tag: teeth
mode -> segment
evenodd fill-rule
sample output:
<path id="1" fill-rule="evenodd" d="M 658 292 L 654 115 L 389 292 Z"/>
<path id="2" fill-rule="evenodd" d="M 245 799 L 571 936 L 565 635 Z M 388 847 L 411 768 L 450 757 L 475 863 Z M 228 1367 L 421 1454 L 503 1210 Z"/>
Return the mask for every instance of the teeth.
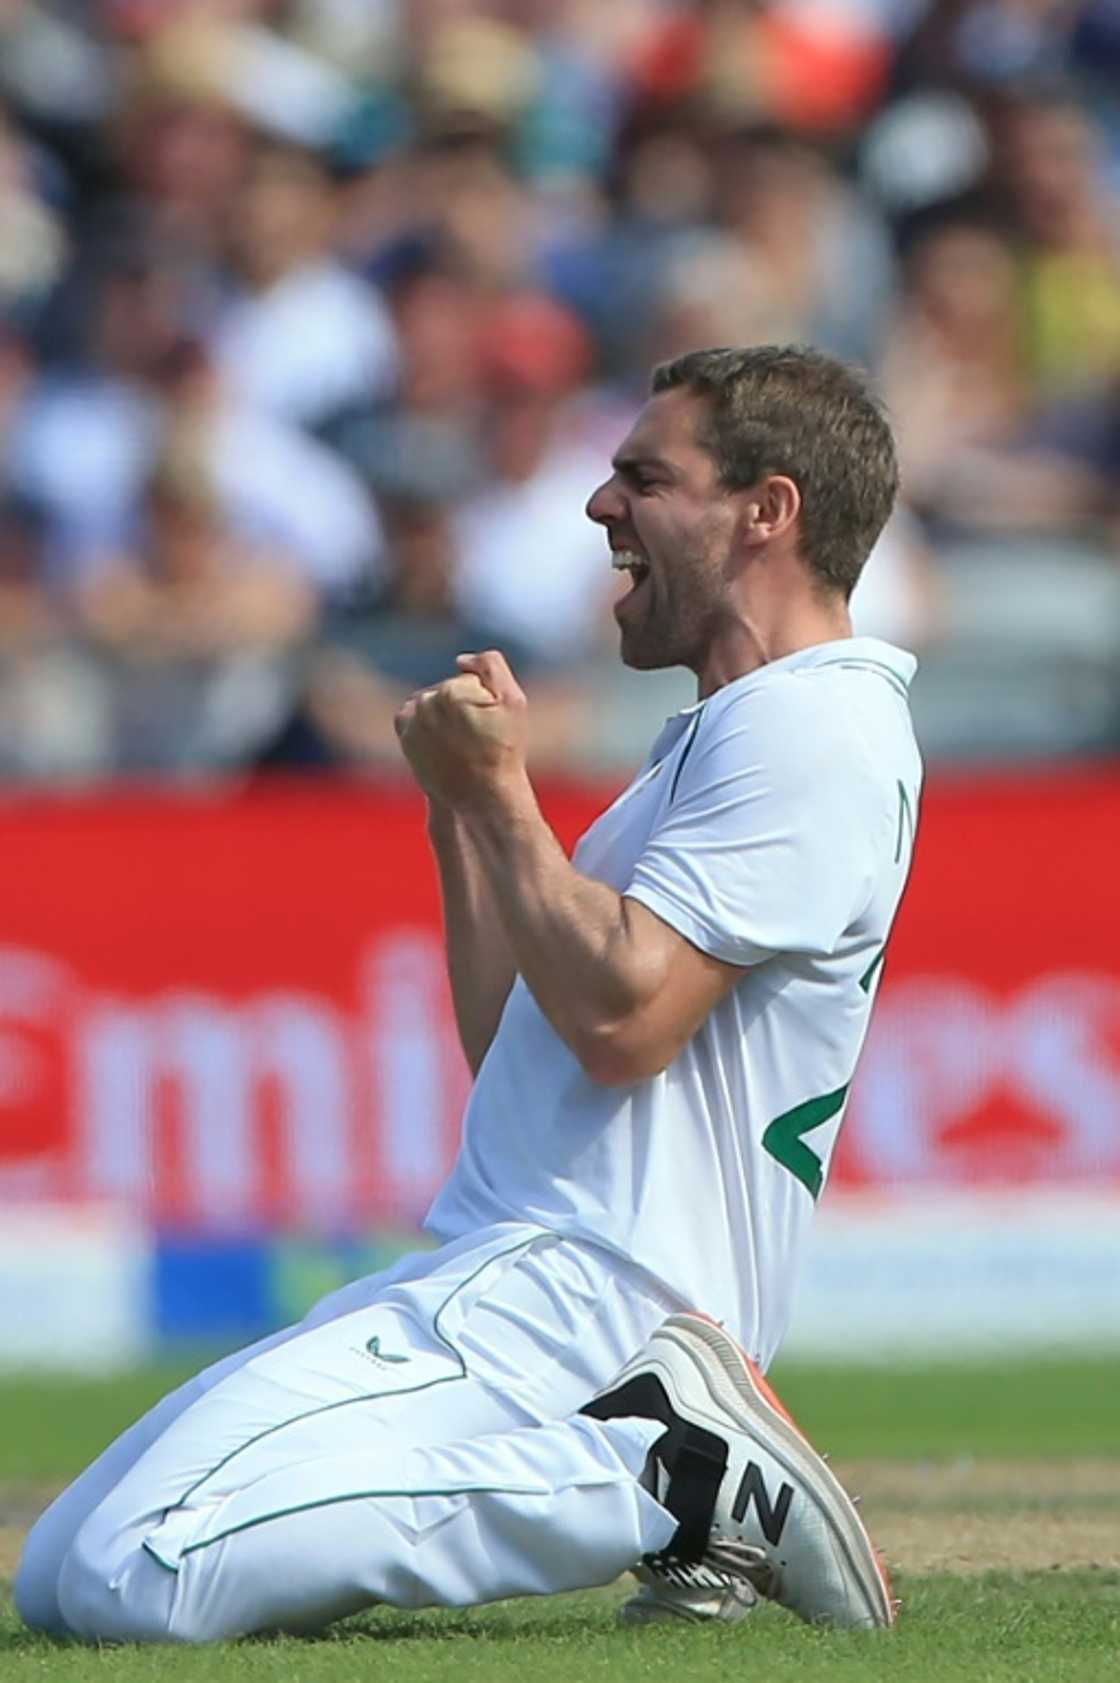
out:
<path id="1" fill-rule="evenodd" d="M 628 570 L 632 571 L 636 568 L 645 569 L 646 564 L 640 555 L 631 551 L 617 551 L 612 554 L 612 567 L 616 570 Z"/>

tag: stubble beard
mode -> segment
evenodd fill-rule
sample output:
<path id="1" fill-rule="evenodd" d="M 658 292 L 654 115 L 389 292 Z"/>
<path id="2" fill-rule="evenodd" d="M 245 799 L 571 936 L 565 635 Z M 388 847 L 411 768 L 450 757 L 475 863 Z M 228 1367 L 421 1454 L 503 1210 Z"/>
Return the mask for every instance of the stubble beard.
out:
<path id="1" fill-rule="evenodd" d="M 715 616 L 709 597 L 710 563 L 687 568 L 687 563 L 675 580 L 676 589 L 672 590 L 656 576 L 651 576 L 645 588 L 649 593 L 640 615 L 621 627 L 620 656 L 624 664 L 634 670 L 657 670 L 680 667 L 699 672 Z"/>
<path id="2" fill-rule="evenodd" d="M 624 664 L 634 670 L 659 670 L 682 666 L 696 671 L 703 636 L 701 621 L 691 615 L 674 614 L 672 604 L 655 604 L 651 602 L 639 621 L 621 629 L 620 655 Z"/>

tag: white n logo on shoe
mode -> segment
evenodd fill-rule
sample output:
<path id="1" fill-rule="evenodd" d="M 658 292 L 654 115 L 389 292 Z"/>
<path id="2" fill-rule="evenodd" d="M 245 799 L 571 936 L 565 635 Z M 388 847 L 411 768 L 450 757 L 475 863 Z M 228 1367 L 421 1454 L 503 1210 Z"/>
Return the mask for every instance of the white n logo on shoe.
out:
<path id="1" fill-rule="evenodd" d="M 732 1518 L 739 1524 L 745 1518 L 753 1497 L 761 1530 L 770 1546 L 777 1546 L 785 1525 L 794 1492 L 792 1485 L 782 1482 L 776 1502 L 772 1506 L 760 1469 L 750 1460 L 744 1472 L 732 1506 Z"/>

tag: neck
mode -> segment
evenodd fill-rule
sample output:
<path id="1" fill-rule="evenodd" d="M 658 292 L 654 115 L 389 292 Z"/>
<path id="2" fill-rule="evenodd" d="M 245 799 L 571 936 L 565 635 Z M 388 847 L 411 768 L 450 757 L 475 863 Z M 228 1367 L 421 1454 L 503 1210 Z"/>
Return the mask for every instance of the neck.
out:
<path id="1" fill-rule="evenodd" d="M 703 700 L 728 683 L 774 661 L 808 647 L 853 636 L 848 604 L 838 597 L 835 601 L 822 602 L 814 598 L 811 602 L 801 602 L 776 612 L 754 614 L 740 613 L 718 630 L 710 642 L 702 664 L 696 671 L 698 682 L 698 699 Z"/>

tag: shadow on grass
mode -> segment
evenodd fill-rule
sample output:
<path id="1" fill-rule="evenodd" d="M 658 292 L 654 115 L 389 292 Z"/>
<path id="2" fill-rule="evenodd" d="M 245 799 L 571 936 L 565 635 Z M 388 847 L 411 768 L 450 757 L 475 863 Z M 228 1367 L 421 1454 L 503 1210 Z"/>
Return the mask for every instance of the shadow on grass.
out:
<path id="1" fill-rule="evenodd" d="M 0 1619 L 0 1654 L 34 1653 L 45 1654 L 49 1652 L 76 1649 L 83 1646 L 77 1638 L 69 1636 L 54 1636 L 28 1629 L 14 1613 L 5 1609 L 5 1616 Z"/>
<path id="2" fill-rule="evenodd" d="M 618 1598 L 608 1592 L 597 1606 L 573 1604 L 572 1598 L 556 1598 L 545 1613 L 546 1598 L 535 1598 L 485 1609 L 400 1611 L 389 1608 L 373 1608 L 319 1630 L 304 1632 L 271 1631 L 253 1634 L 234 1640 L 246 1647 L 335 1645 L 363 1641 L 386 1643 L 428 1641 L 506 1644 L 537 1638 L 556 1638 L 568 1641 L 598 1638 L 620 1628 L 613 1617 Z M 27 1628 L 16 1613 L 8 1584 L 0 1584 L 0 1653 L 45 1653 L 111 1645 L 87 1644 L 72 1636 L 56 1636 Z"/>
<path id="3" fill-rule="evenodd" d="M 543 1612 L 545 1598 L 530 1598 L 517 1604 L 486 1609 L 402 1611 L 387 1608 L 373 1609 L 318 1631 L 302 1633 L 266 1633 L 241 1639 L 247 1643 L 343 1644 L 352 1642 L 403 1643 L 424 1641 L 486 1643 L 494 1645 L 513 1644 L 529 1640 L 555 1638 L 571 1643 L 582 1638 L 597 1640 L 623 1628 L 616 1623 L 611 1605 L 589 1609 L 566 1605 L 560 1600 Z"/>

